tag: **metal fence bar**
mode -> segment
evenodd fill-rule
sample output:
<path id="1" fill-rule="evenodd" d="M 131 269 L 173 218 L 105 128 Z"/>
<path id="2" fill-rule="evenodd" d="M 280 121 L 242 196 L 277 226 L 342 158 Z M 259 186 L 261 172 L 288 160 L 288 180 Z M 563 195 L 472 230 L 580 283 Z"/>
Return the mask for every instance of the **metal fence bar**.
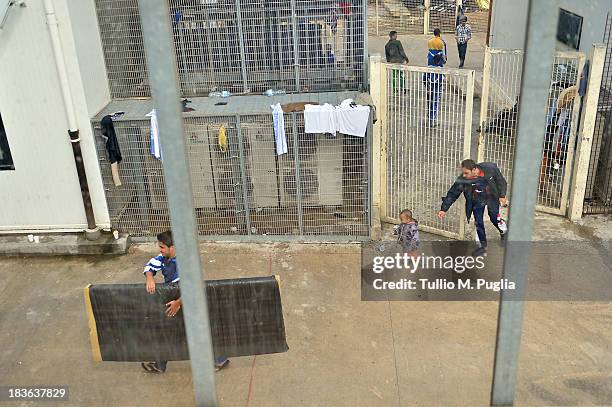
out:
<path id="1" fill-rule="evenodd" d="M 243 86 L 243 92 L 248 93 L 249 91 L 247 83 L 247 78 L 246 63 L 245 59 L 246 55 L 245 50 L 245 41 L 243 31 L 243 26 L 240 3 L 241 0 L 235 0 L 236 11 L 238 31 L 239 37 L 240 51 L 241 71 Z"/>
<path id="2" fill-rule="evenodd" d="M 181 297 L 184 304 L 184 316 L 191 363 L 196 406 L 217 406 L 217 400 L 214 376 L 214 360 L 208 311 L 202 273 L 202 267 L 198 246 L 196 220 L 193 205 L 193 196 L 186 153 L 185 133 L 180 104 L 179 84 L 176 73 L 176 57 L 172 40 L 172 31 L 168 16 L 169 12 L 166 0 L 139 0 L 139 9 L 143 24 L 143 34 L 151 81 L 151 87 L 159 121 L 159 129 L 164 159 L 164 165 L 170 210 L 178 259 L 181 265 Z"/>
<path id="3" fill-rule="evenodd" d="M 299 141 L 297 126 L 296 113 L 291 113 L 292 121 L 293 145 L 294 158 L 296 198 L 297 204 L 298 218 L 298 222 L 300 235 L 304 235 L 304 218 L 302 194 L 302 186 L 301 173 Z"/>
<path id="4" fill-rule="evenodd" d="M 529 242 L 532 238 L 539 172 L 543 146 L 546 117 L 545 109 L 549 91 L 547 87 L 541 85 L 549 82 L 552 70 L 552 62 L 555 43 L 556 14 L 551 12 L 557 3 L 553 0 L 530 0 L 529 5 L 527 34 L 525 44 L 525 54 L 521 89 L 522 101 L 519 112 L 518 134 L 513 175 L 513 200 L 509 219 L 508 240 L 505 253 L 503 276 L 516 284 L 523 293 L 527 282 L 527 271 L 529 267 L 529 246 L 520 242 Z M 491 404 L 495 406 L 507 406 L 513 404 L 517 376 L 519 351 L 521 339 L 524 301 L 512 299 L 513 293 L 503 289 L 500 303 L 491 399 Z M 512 216 L 521 215 L 519 219 Z"/>
<path id="5" fill-rule="evenodd" d="M 298 93 L 301 90 L 300 85 L 300 75 L 299 52 L 299 45 L 297 21 L 296 0 L 290 0 L 291 23 L 292 25 L 293 49 L 293 63 L 295 74 L 295 88 Z"/>
<path id="6" fill-rule="evenodd" d="M 248 183 L 246 174 L 246 170 L 244 144 L 242 131 L 240 117 L 239 115 L 236 115 L 236 127 L 238 139 L 238 148 L 240 168 L 241 192 L 245 217 L 247 233 L 249 236 L 252 232 L 251 223 L 251 218 L 249 205 L 248 200 Z"/>

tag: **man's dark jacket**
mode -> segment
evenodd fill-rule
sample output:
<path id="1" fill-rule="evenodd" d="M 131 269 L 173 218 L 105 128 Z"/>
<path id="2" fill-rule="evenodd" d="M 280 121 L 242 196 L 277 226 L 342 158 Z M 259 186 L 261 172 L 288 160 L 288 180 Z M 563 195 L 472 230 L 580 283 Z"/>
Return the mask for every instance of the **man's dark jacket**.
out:
<path id="1" fill-rule="evenodd" d="M 392 63 L 401 63 L 408 62 L 408 58 L 405 53 L 402 45 L 399 40 L 389 40 L 385 47 L 385 54 L 387 62 Z"/>
<path id="2" fill-rule="evenodd" d="M 492 204 L 498 204 L 499 198 L 506 197 L 507 187 L 507 182 L 496 164 L 489 162 L 477 163 L 477 167 L 484 172 L 484 176 L 490 189 L 488 196 Z M 475 180 L 466 179 L 460 175 L 451 187 L 442 201 L 441 210 L 447 212 L 451 206 L 463 192 L 466 202 L 465 208 L 468 221 L 471 216 L 474 203 L 475 200 L 471 193 L 473 182 Z"/>

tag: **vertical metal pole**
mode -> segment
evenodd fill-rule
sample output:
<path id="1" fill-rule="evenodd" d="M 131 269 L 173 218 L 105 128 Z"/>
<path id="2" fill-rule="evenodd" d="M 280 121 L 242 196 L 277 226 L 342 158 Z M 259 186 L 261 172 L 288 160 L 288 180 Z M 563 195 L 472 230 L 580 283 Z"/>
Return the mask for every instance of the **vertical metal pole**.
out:
<path id="1" fill-rule="evenodd" d="M 301 179 L 301 170 L 299 154 L 299 140 L 298 135 L 296 113 L 292 113 L 293 148 L 294 152 L 295 172 L 296 191 L 296 195 L 298 214 L 298 220 L 300 235 L 304 235 L 304 228 L 303 209 L 302 202 Z"/>
<path id="2" fill-rule="evenodd" d="M 241 12 L 240 0 L 235 0 L 236 8 L 237 21 L 239 37 L 240 55 L 242 76 L 243 88 L 243 92 L 247 94 L 250 90 L 248 88 L 246 66 L 246 57 L 244 41 Z"/>
<path id="3" fill-rule="evenodd" d="M 488 122 L 489 96 L 491 77 L 491 49 L 487 46 L 485 50 L 483 73 L 481 98 L 480 119 L 480 133 L 478 143 L 478 162 L 484 161 L 486 144 L 485 134 L 485 127 Z"/>
<path id="4" fill-rule="evenodd" d="M 292 30 L 293 37 L 294 59 L 294 65 L 296 88 L 296 92 L 300 92 L 300 74 L 299 51 L 298 28 L 297 24 L 296 5 L 296 0 L 291 0 L 290 3 L 291 8 Z"/>
<path id="5" fill-rule="evenodd" d="M 463 159 L 471 157 L 471 141 L 472 129 L 473 107 L 475 72 L 472 70 L 468 70 L 465 79 L 466 86 L 465 117 L 463 136 Z M 459 233 L 459 238 L 464 240 L 466 232 L 467 221 L 464 216 L 460 216 Z M 464 200 L 461 200 L 462 205 L 461 210 L 462 215 L 465 211 L 465 204 Z"/>
<path id="6" fill-rule="evenodd" d="M 368 0 L 362 0 L 363 2 L 362 30 L 363 40 L 363 49 L 362 51 L 363 55 L 362 59 L 363 69 L 363 90 L 367 91 L 369 83 L 369 67 L 368 44 L 369 29 L 368 18 Z"/>
<path id="7" fill-rule="evenodd" d="M 160 139 L 164 157 L 164 168 L 171 220 L 181 272 L 181 296 L 184 307 L 184 316 L 192 370 L 192 378 L 197 406 L 217 406 L 217 400 L 214 377 L 214 361 L 207 304 L 197 237 L 197 224 L 193 207 L 193 197 L 185 143 L 185 132 L 180 103 L 179 86 L 176 73 L 176 62 L 168 7 L 166 0 L 139 0 L 139 5 L 150 83 L 159 122 Z"/>
<path id="8" fill-rule="evenodd" d="M 238 151 L 239 153 L 240 173 L 242 187 L 241 190 L 243 201 L 245 217 L 246 222 L 247 234 L 251 236 L 251 230 L 250 211 L 248 203 L 248 186 L 245 168 L 245 156 L 243 138 L 242 134 L 240 116 L 236 114 L 236 124 L 238 139 L 239 148 Z"/>
<path id="9" fill-rule="evenodd" d="M 535 208 L 546 121 L 546 108 L 549 90 L 547 85 L 550 81 L 555 43 L 555 35 L 557 14 L 550 11 L 556 8 L 556 0 L 530 0 L 522 79 L 515 159 L 512 177 L 512 187 L 513 201 L 509 218 L 508 239 L 505 252 L 503 277 L 515 282 L 518 292 L 524 297 L 529 263 L 529 242 L 532 238 Z M 511 291 L 502 290 L 500 303 L 491 400 L 493 406 L 504 406 L 513 405 L 518 365 L 518 356 L 520 347 L 524 301 Z M 515 214 L 521 218 L 513 218 Z"/>
<path id="10" fill-rule="evenodd" d="M 431 0 L 424 0 L 424 30 L 423 34 L 429 34 L 430 30 L 430 4 Z"/>

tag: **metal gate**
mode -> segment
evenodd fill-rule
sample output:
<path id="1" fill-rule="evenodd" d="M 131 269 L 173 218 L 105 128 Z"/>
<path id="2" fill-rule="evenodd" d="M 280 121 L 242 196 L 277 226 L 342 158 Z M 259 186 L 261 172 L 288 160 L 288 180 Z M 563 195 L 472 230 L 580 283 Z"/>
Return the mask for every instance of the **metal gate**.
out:
<path id="1" fill-rule="evenodd" d="M 612 69 L 612 13 L 608 13 L 604 42 L 607 46 L 603 75 L 597 112 L 597 116 L 591 152 L 590 162 L 588 172 L 583 212 L 587 214 L 612 213 Z"/>
<path id="2" fill-rule="evenodd" d="M 377 35 L 386 35 L 393 29 L 401 35 L 414 34 L 429 34 L 436 28 L 446 33 L 454 33 L 458 14 L 462 10 L 474 32 L 486 33 L 488 30 L 490 9 L 490 0 L 377 0 L 370 10 L 369 21 L 369 33 Z"/>
<path id="3" fill-rule="evenodd" d="M 458 200 L 448 213 L 444 221 L 438 220 L 437 215 L 443 197 L 458 175 L 461 161 L 470 156 L 470 138 L 472 122 L 474 71 L 468 70 L 430 68 L 387 64 L 383 64 L 382 86 L 382 98 L 387 104 L 387 113 L 382 125 L 383 140 L 381 159 L 381 219 L 395 224 L 401 209 L 411 209 L 422 230 L 461 240 L 465 236 L 466 224 L 463 199 Z"/>
<path id="4" fill-rule="evenodd" d="M 565 215 L 567 210 L 572 165 L 579 119 L 580 97 L 577 92 L 585 61 L 585 54 L 576 52 L 556 52 L 550 85 L 547 120 L 538 191 L 537 209 L 543 212 Z M 498 165 L 507 179 L 510 188 L 513 168 L 522 69 L 523 55 L 522 50 L 505 50 L 488 48 L 485 55 L 478 155 L 479 161 L 492 161 Z M 511 189 L 507 192 L 511 198 Z"/>

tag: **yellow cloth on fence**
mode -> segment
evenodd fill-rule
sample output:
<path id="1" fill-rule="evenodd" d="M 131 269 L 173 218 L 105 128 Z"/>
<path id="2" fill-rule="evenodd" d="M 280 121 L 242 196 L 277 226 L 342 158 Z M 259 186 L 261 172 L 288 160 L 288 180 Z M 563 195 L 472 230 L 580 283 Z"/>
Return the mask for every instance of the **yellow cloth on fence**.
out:
<path id="1" fill-rule="evenodd" d="M 228 149 L 228 140 L 226 134 L 225 126 L 222 124 L 219 129 L 218 140 L 218 145 L 222 152 L 226 152 Z"/>
<path id="2" fill-rule="evenodd" d="M 478 7 L 482 10 L 489 10 L 490 6 L 490 0 L 477 0 Z"/>

